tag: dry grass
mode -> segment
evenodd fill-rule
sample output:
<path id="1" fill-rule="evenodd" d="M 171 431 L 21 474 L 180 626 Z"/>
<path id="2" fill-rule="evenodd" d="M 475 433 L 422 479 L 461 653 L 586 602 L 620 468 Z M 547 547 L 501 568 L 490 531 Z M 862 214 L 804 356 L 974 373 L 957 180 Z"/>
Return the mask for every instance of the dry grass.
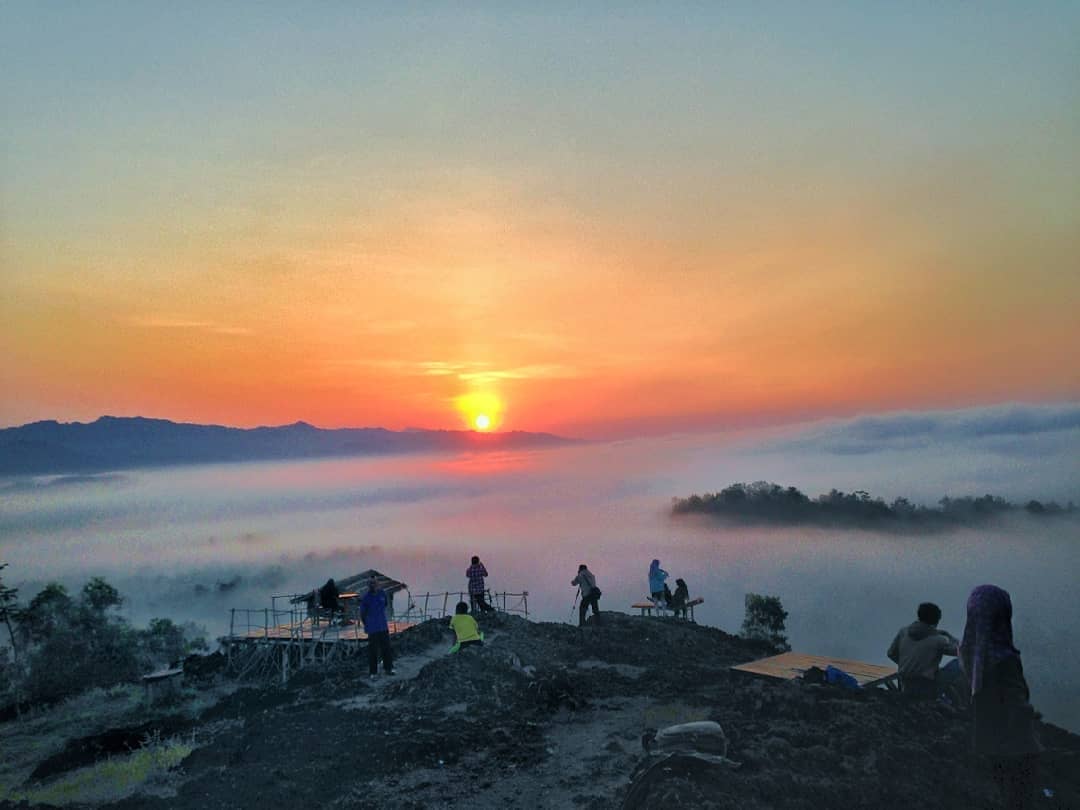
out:
<path id="1" fill-rule="evenodd" d="M 191 753 L 195 746 L 175 739 L 165 741 L 153 741 L 128 755 L 108 759 L 89 767 L 72 771 L 47 784 L 14 791 L 3 797 L 16 801 L 26 800 L 32 803 L 45 803 L 61 806 L 73 803 L 89 803 L 96 804 L 114 802 L 138 792 L 151 792 L 168 795 L 171 791 L 171 771 Z"/>
<path id="2" fill-rule="evenodd" d="M 58 805 L 75 801 L 100 802 L 115 800 L 140 790 L 158 791 L 168 780 L 164 776 L 194 748 L 194 740 L 161 742 L 157 741 L 128 755 L 117 757 L 64 775 L 46 784 L 27 786 L 27 781 L 37 764 L 62 750 L 69 741 L 102 733 L 109 729 L 140 725 L 153 717 L 146 704 L 142 687 L 135 683 L 104 689 L 94 689 L 55 706 L 34 710 L 15 720 L 0 724 L 0 749 L 5 753 L 0 759 L 0 800 L 46 802 Z M 196 717 L 236 686 L 229 684 L 206 690 L 186 690 L 163 711 Z"/>
<path id="3" fill-rule="evenodd" d="M 106 689 L 94 689 L 55 706 L 31 711 L 19 719 L 0 724 L 0 746 L 6 754 L 0 761 L 0 799 L 13 797 L 17 788 L 23 784 L 38 763 L 63 749 L 68 740 L 100 733 L 109 728 L 138 722 L 144 714 L 141 688 L 135 685 L 125 685 Z"/>

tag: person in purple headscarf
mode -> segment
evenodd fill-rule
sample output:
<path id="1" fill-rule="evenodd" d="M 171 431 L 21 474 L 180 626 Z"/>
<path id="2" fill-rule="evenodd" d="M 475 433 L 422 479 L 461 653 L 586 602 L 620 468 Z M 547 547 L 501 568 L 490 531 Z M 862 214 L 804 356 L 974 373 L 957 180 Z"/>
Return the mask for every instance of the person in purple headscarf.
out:
<path id="1" fill-rule="evenodd" d="M 967 603 L 967 621 L 959 650 L 961 665 L 970 683 L 974 724 L 974 753 L 989 757 L 995 780 L 1003 791 L 1008 808 L 1026 808 L 1033 802 L 1036 762 L 1041 747 L 1035 735 L 1035 717 L 1024 675 L 1019 651 L 1013 644 L 1011 599 L 1006 591 L 994 585 L 981 585 L 972 590 Z"/>

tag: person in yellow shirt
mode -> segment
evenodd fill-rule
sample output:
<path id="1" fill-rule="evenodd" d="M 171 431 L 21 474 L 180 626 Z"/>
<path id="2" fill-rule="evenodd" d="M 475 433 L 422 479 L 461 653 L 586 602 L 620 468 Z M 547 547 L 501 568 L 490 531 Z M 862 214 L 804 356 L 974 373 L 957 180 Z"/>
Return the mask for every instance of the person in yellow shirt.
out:
<path id="1" fill-rule="evenodd" d="M 469 605 L 462 601 L 457 604 L 454 615 L 450 621 L 450 626 L 455 634 L 455 643 L 449 652 L 454 653 L 464 647 L 472 645 L 483 646 L 483 633 L 479 629 L 476 621 L 469 613 Z"/>

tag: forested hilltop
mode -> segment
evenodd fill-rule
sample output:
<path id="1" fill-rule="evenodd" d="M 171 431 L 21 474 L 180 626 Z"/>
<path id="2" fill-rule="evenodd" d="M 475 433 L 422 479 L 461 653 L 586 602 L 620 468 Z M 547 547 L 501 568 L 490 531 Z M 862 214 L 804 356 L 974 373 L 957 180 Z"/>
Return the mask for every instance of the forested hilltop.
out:
<path id="1" fill-rule="evenodd" d="M 672 515 L 704 514 L 744 523 L 773 524 L 801 524 L 857 528 L 942 529 L 978 524 L 1007 513 L 1018 513 L 1036 516 L 1074 516 L 1077 511 L 1072 501 L 1063 506 L 1054 501 L 1031 500 L 1019 505 L 996 495 L 953 497 L 942 497 L 936 506 L 919 505 L 901 497 L 889 503 L 862 490 L 847 493 L 836 489 L 813 498 L 794 487 L 761 481 L 752 484 L 735 483 L 716 493 L 694 494 L 686 498 L 672 498 Z"/>

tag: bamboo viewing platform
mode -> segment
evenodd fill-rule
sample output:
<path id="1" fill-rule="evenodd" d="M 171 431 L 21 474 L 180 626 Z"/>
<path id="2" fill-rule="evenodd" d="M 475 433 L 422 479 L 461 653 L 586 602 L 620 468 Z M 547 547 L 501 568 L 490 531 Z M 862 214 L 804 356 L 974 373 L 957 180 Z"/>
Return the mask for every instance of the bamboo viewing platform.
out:
<path id="1" fill-rule="evenodd" d="M 230 668 L 242 675 L 254 671 L 279 673 L 283 683 L 287 681 L 291 670 L 328 662 L 335 657 L 348 657 L 367 647 L 368 636 L 359 618 L 359 594 L 349 594 L 343 610 L 329 617 L 313 606 L 310 593 L 272 595 L 270 607 L 261 609 L 231 608 L 228 634 L 218 639 L 226 652 Z M 412 595 L 405 585 L 378 574 L 388 595 L 387 615 L 389 633 L 393 636 L 429 619 L 447 617 L 453 614 L 458 601 L 469 602 L 468 593 L 464 591 L 447 591 Z M 528 617 L 528 592 L 489 592 L 485 594 L 487 602 L 499 611 Z M 405 611 L 398 615 L 393 607 L 393 594 L 403 590 L 407 598 Z M 342 582 L 355 583 L 370 572 Z"/>
<path id="2" fill-rule="evenodd" d="M 253 640 L 286 641 L 299 640 L 327 642 L 346 641 L 365 641 L 368 636 L 359 622 L 350 622 L 346 624 L 336 624 L 325 622 L 318 624 L 308 618 L 304 618 L 298 623 L 287 622 L 276 626 L 250 627 L 229 634 L 229 640 L 241 641 L 247 639 Z M 418 622 L 388 620 L 388 628 L 391 636 L 401 632 L 409 627 L 414 626 Z"/>

